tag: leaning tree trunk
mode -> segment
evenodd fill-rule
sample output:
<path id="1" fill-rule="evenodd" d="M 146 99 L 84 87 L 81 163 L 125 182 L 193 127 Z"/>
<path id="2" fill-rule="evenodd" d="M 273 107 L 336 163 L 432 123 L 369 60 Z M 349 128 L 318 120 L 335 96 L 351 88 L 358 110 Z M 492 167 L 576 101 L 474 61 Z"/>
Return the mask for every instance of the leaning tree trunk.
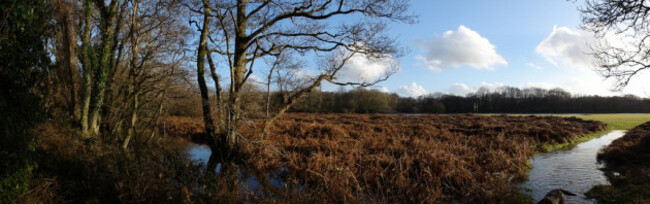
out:
<path id="1" fill-rule="evenodd" d="M 127 132 L 127 135 L 123 142 L 122 147 L 123 149 L 127 149 L 129 143 L 132 137 L 135 137 L 136 133 L 137 114 L 138 102 L 138 93 L 136 85 L 137 77 L 137 62 L 138 40 L 138 36 L 136 36 L 137 22 L 138 1 L 134 1 L 132 8 L 132 14 L 130 35 L 131 39 L 131 54 L 132 54 L 130 66 L 129 75 L 130 83 L 127 97 L 132 97 L 131 104 L 130 121 Z"/>
<path id="2" fill-rule="evenodd" d="M 203 116 L 204 126 L 205 131 L 207 135 L 208 144 L 211 149 L 213 153 L 219 150 L 216 143 L 214 122 L 211 113 L 208 90 L 204 76 L 205 74 L 205 58 L 207 51 L 207 36 L 209 32 L 210 17 L 211 13 L 211 9 L 206 5 L 204 8 L 204 19 L 200 37 L 197 58 L 197 76 L 201 97 L 201 104 Z"/>

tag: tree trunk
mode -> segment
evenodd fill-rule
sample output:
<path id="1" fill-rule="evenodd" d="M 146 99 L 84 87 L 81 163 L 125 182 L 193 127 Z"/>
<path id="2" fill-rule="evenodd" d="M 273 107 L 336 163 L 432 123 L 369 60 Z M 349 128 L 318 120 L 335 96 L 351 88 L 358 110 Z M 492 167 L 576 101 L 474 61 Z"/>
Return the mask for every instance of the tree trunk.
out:
<path id="1" fill-rule="evenodd" d="M 243 86 L 243 80 L 246 69 L 247 62 L 246 55 L 247 44 L 250 39 L 246 33 L 247 25 L 246 8 L 247 0 L 238 0 L 237 2 L 236 27 L 234 61 L 232 69 L 231 86 L 229 97 L 228 115 L 226 136 L 223 146 L 224 144 L 229 151 L 235 150 L 237 143 L 237 130 L 240 118 L 241 111 L 240 96 L 241 86 Z"/>
<path id="2" fill-rule="evenodd" d="M 138 98 L 137 93 L 134 93 L 133 97 L 132 108 L 130 119 L 129 129 L 127 132 L 127 136 L 124 141 L 122 147 L 123 149 L 127 149 L 129 143 L 132 137 L 135 137 L 136 133 L 136 128 L 135 126 L 137 122 L 137 114 Z"/>
<path id="3" fill-rule="evenodd" d="M 71 11 L 68 9 L 66 9 L 63 14 L 63 33 L 64 37 L 63 44 L 65 51 L 65 61 L 68 82 L 70 85 L 69 89 L 68 108 L 69 114 L 73 117 L 75 121 L 79 121 L 77 112 L 78 106 L 77 99 L 77 82 L 76 78 L 77 70 L 77 61 L 76 46 L 77 40 L 75 37 L 75 33 L 73 28 L 74 22 Z M 68 4 L 65 2 L 59 2 L 62 4 Z M 68 8 L 68 6 L 64 7 Z"/>
<path id="4" fill-rule="evenodd" d="M 101 45 L 101 50 L 99 58 L 99 63 L 96 67 L 95 72 L 94 94 L 91 100 L 91 105 L 92 109 L 91 116 L 90 127 L 93 134 L 98 135 L 101 118 L 101 111 L 103 106 L 107 84 L 108 78 L 108 72 L 110 68 L 113 44 L 113 34 L 114 30 L 112 23 L 113 18 L 114 18 L 117 6 L 117 2 L 113 0 L 109 6 L 100 11 L 101 15 L 100 21 Z M 100 6 L 101 8 L 105 6 Z"/>
<path id="5" fill-rule="evenodd" d="M 214 123 L 211 113 L 208 90 L 204 76 L 205 60 L 207 44 L 207 36 L 209 32 L 210 17 L 211 13 L 211 9 L 207 6 L 205 6 L 204 11 L 204 19 L 200 37 L 197 58 L 197 76 L 201 97 L 201 102 L 203 117 L 205 131 L 208 137 L 209 145 L 213 153 L 220 150 L 219 149 L 216 142 Z"/>
<path id="6" fill-rule="evenodd" d="M 273 68 L 274 70 L 275 66 L 273 66 L 270 71 L 267 80 L 267 85 L 266 102 L 266 108 L 265 106 L 266 112 L 266 119 L 269 119 L 270 115 L 270 109 L 271 97 L 270 86 L 272 78 Z"/>
<path id="7" fill-rule="evenodd" d="M 132 11 L 131 28 L 130 32 L 131 44 L 131 52 L 132 54 L 129 73 L 130 83 L 128 92 L 127 97 L 132 97 L 130 119 L 130 123 L 127 131 L 127 135 L 123 142 L 122 147 L 123 149 L 127 149 L 129 143 L 132 137 L 135 137 L 136 133 L 136 129 L 135 126 L 137 122 L 138 95 L 137 89 L 137 76 L 138 74 L 136 69 L 138 69 L 137 61 L 138 43 L 138 36 L 136 36 L 137 23 L 138 1 L 133 1 Z"/>
<path id="8" fill-rule="evenodd" d="M 222 99 L 221 94 L 222 92 L 220 84 L 219 77 L 216 72 L 216 68 L 212 59 L 211 54 L 210 52 L 207 52 L 207 58 L 208 60 L 211 73 L 216 90 L 215 91 L 215 101 L 216 113 L 217 117 L 222 117 L 221 106 Z M 215 131 L 219 131 L 221 130 L 218 130 L 223 128 L 221 124 L 216 127 L 218 129 Z"/>
<path id="9" fill-rule="evenodd" d="M 92 60 L 93 52 L 90 43 L 91 28 L 92 8 L 90 0 L 85 0 L 83 6 L 84 12 L 83 17 L 84 23 L 84 27 L 82 33 L 82 60 L 81 60 L 83 68 L 83 91 L 81 111 L 80 121 L 83 137 L 87 138 L 90 137 L 88 132 L 89 128 L 88 125 L 90 104 L 92 91 L 92 75 L 93 69 Z"/>

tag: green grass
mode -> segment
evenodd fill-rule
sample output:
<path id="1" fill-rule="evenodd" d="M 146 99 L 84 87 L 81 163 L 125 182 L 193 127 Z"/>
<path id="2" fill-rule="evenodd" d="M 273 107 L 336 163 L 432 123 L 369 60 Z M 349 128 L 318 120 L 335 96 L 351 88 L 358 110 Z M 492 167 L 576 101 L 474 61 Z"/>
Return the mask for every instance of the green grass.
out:
<path id="1" fill-rule="evenodd" d="M 645 122 L 650 121 L 650 114 L 589 114 L 587 115 L 567 115 L 570 116 L 575 116 L 582 119 L 589 120 L 595 120 L 607 123 L 610 129 L 615 130 L 628 130 L 637 126 Z M 564 114 L 560 116 L 565 116 Z"/>

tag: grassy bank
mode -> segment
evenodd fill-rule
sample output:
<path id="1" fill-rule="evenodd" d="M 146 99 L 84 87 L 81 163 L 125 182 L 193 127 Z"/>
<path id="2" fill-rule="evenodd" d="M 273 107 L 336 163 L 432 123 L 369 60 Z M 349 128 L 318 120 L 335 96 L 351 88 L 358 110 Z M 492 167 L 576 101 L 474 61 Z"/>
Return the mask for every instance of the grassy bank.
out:
<path id="1" fill-rule="evenodd" d="M 573 147 L 580 143 L 588 141 L 594 138 L 600 137 L 614 129 L 611 128 L 611 126 L 606 126 L 608 127 L 603 130 L 598 131 L 591 133 L 589 133 L 580 135 L 574 139 L 566 142 L 558 143 L 549 143 L 541 144 L 541 146 L 536 150 L 539 152 L 549 152 L 561 149 L 565 149 Z"/>

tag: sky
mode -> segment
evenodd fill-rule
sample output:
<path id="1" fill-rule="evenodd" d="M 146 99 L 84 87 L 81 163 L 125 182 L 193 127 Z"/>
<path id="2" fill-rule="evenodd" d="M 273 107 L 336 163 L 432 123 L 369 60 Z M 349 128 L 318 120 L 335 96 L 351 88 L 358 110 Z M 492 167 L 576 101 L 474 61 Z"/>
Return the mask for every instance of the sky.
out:
<path id="1" fill-rule="evenodd" d="M 371 78 L 382 73 L 386 63 L 398 63 L 401 69 L 387 80 L 376 85 L 373 89 L 397 93 L 402 96 L 414 97 L 437 92 L 460 95 L 465 95 L 483 86 L 492 90 L 504 85 L 517 87 L 562 88 L 574 94 L 611 96 L 615 95 L 632 94 L 644 97 L 650 97 L 650 86 L 648 74 L 637 77 L 621 92 L 612 91 L 612 81 L 607 81 L 592 69 L 592 58 L 588 53 L 590 44 L 596 40 L 591 33 L 579 29 L 581 24 L 579 11 L 580 1 L 552 0 L 498 0 L 494 1 L 464 0 L 444 1 L 412 0 L 411 11 L 419 17 L 416 24 L 391 24 L 389 32 L 407 51 L 406 55 L 388 62 L 373 62 L 365 60 L 361 57 L 352 61 L 344 74 Z M 324 90 L 336 90 L 335 86 L 327 85 Z"/>

